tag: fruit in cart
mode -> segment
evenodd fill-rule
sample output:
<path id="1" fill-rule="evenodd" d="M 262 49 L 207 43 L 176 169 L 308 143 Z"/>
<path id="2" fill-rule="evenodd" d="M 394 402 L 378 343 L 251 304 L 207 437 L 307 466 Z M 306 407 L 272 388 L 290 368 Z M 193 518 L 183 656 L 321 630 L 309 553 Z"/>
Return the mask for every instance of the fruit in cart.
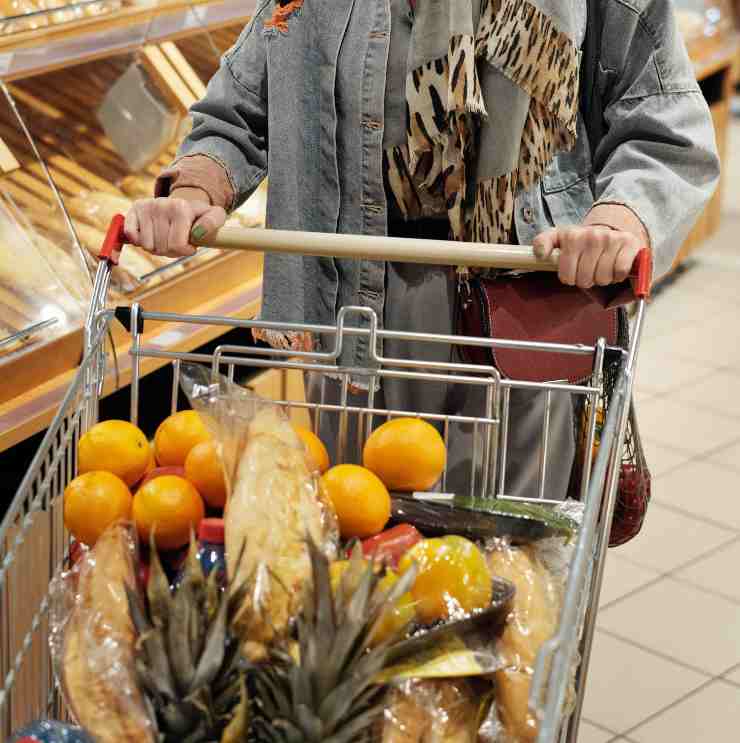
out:
<path id="1" fill-rule="evenodd" d="M 192 484 L 184 478 L 173 475 L 165 475 L 152 479 L 136 491 L 133 501 L 132 515 L 140 537 L 147 544 L 153 534 L 158 549 L 167 550 L 177 549 L 188 543 L 191 531 L 195 531 L 200 521 L 204 518 L 205 510 L 202 498 Z"/>
<path id="2" fill-rule="evenodd" d="M 414 577 L 413 573 L 398 579 L 389 597 L 379 590 L 380 577 L 368 565 L 355 591 L 332 592 L 327 559 L 311 539 L 308 544 L 311 570 L 302 609 L 295 621 L 299 650 L 296 656 L 277 649 L 270 651 L 269 662 L 254 667 L 252 679 L 254 683 L 253 709 L 255 714 L 253 732 L 256 740 L 349 743 L 360 740 L 382 719 L 387 689 L 375 681 L 389 661 L 389 645 L 403 636 L 403 631 L 378 648 L 366 650 L 367 638 L 384 608 L 406 592 Z"/>
<path id="3" fill-rule="evenodd" d="M 508 735 L 514 739 L 526 743 L 536 740 L 538 731 L 536 720 L 529 711 L 528 704 L 531 680 L 539 649 L 556 632 L 561 602 L 561 590 L 530 547 L 518 548 L 504 546 L 489 553 L 487 557 L 487 562 L 492 573 L 513 583 L 516 587 L 510 618 L 500 639 L 499 647 L 504 668 L 495 674 L 497 689 L 497 704 L 500 717 Z"/>
<path id="4" fill-rule="evenodd" d="M 239 590 L 220 591 L 215 571 L 206 579 L 197 556 L 198 546 L 192 539 L 181 581 L 173 594 L 154 545 L 151 550 L 150 573 L 144 602 L 139 591 L 128 590 L 128 601 L 136 635 L 136 666 L 139 682 L 155 715 L 158 738 L 164 741 L 186 740 L 191 743 L 246 740 L 246 692 L 240 667 L 239 642 L 232 630 L 232 623 L 240 601 Z M 232 737 L 224 736 L 227 729 Z"/>
<path id="5" fill-rule="evenodd" d="M 415 418 L 399 418 L 387 422 L 375 430 L 368 439 L 363 450 L 363 465 L 376 474 L 390 491 L 412 492 L 429 490 L 438 482 L 444 470 L 446 462 L 446 448 L 443 439 L 435 427 L 423 420 Z"/>
<path id="6" fill-rule="evenodd" d="M 78 476 L 66 488 L 64 494 L 64 522 L 67 529 L 77 540 L 89 546 L 93 546 L 101 535 L 113 524 L 120 520 L 130 519 L 132 507 L 132 495 L 126 484 L 118 476 L 106 471 L 92 471 Z"/>
<path id="7" fill-rule="evenodd" d="M 154 448 L 153 442 L 149 442 L 149 458 L 147 466 L 145 470 L 144 477 L 157 468 L 157 463 Z M 143 477 L 141 482 L 139 483 L 143 482 Z"/>
<path id="8" fill-rule="evenodd" d="M 373 537 L 364 540 L 362 544 L 362 551 L 367 558 L 396 568 L 400 559 L 410 548 L 423 539 L 421 534 L 412 524 L 400 524 Z"/>
<path id="9" fill-rule="evenodd" d="M 355 538 L 362 539 L 376 535 L 384 529 L 390 517 L 391 501 L 388 491 L 382 481 L 374 474 L 366 468 L 350 464 L 334 466 L 321 477 L 321 484 L 331 501 L 336 512 L 341 536 L 346 539 Z"/>
<path id="10" fill-rule="evenodd" d="M 335 594 L 339 588 L 340 582 L 350 565 L 350 560 L 338 560 L 331 563 L 329 567 L 330 581 L 332 590 Z"/>
<path id="11" fill-rule="evenodd" d="M 244 639 L 250 642 L 248 652 L 253 659 L 263 653 L 265 645 L 286 634 L 290 622 L 300 609 L 302 594 L 301 588 L 311 575 L 311 566 L 306 540 L 308 536 L 322 546 L 331 557 L 335 557 L 337 537 L 336 518 L 330 502 L 319 489 L 317 480 L 308 467 L 300 439 L 282 412 L 272 406 L 259 410 L 247 428 L 245 445 L 237 466 L 233 489 L 227 503 L 224 516 L 226 557 L 229 579 L 239 584 L 253 575 L 258 575 L 260 590 L 257 596 L 246 596 L 236 624 Z M 237 559 L 244 543 L 246 547 L 242 560 Z"/>
<path id="12" fill-rule="evenodd" d="M 184 467 L 178 467 L 156 467 L 145 475 L 137 486 L 134 492 L 136 492 L 142 487 L 152 480 L 165 475 L 173 475 L 187 479 Z"/>
<path id="13" fill-rule="evenodd" d="M 184 410 L 170 416 L 161 423 L 156 432 L 154 441 L 156 458 L 159 466 L 183 466 L 190 451 L 196 444 L 212 439 L 201 417 L 195 410 Z"/>
<path id="14" fill-rule="evenodd" d="M 294 428 L 306 449 L 309 459 L 309 465 L 312 470 L 316 470 L 323 475 L 330 467 L 330 458 L 327 450 L 320 438 L 310 430 L 302 426 L 294 425 Z"/>
<path id="15" fill-rule="evenodd" d="M 390 592 L 399 579 L 398 574 L 390 570 L 385 571 L 377 565 L 361 557 L 361 552 L 357 552 L 352 555 L 351 559 L 332 562 L 329 567 L 329 576 L 333 594 L 337 594 L 341 590 L 345 591 L 345 595 L 353 593 L 359 585 L 365 572 L 372 565 L 374 572 L 383 576 L 378 585 L 378 591 L 385 594 Z M 369 645 L 374 648 L 392 637 L 398 637 L 401 631 L 409 627 L 415 617 L 414 599 L 409 592 L 401 596 L 393 603 L 388 605 L 382 614 L 376 627 L 372 630 L 369 640 Z"/>
<path id="16" fill-rule="evenodd" d="M 73 716 L 98 743 L 154 743 L 148 711 L 135 674 L 134 648 L 136 639 L 126 596 L 126 589 L 133 589 L 136 580 L 134 566 L 135 539 L 129 526 L 117 524 L 107 530 L 81 563 L 74 606 L 65 625 L 60 662 L 62 688 L 66 702 Z"/>
<path id="17" fill-rule="evenodd" d="M 489 607 L 493 596 L 492 577 L 483 553 L 473 542 L 458 536 L 422 540 L 406 553 L 399 563 L 399 572 L 404 573 L 414 565 L 418 567 L 418 575 L 411 590 L 419 620 L 426 624 L 458 617 Z"/>
<path id="18" fill-rule="evenodd" d="M 415 619 L 416 614 L 414 597 L 408 592 L 398 597 L 394 602 L 388 604 L 381 614 L 378 623 L 371 632 L 369 640 L 370 647 L 376 647 L 392 639 L 401 637 Z M 398 582 L 399 578 L 398 574 L 388 570 L 378 585 L 378 590 L 388 594 Z"/>
<path id="19" fill-rule="evenodd" d="M 141 430 L 129 422 L 120 420 L 107 420 L 94 425 L 80 439 L 78 449 L 78 472 L 82 474 L 93 471 L 106 471 L 117 475 L 130 487 L 140 480 L 146 471 L 149 463 L 150 453 L 149 442 Z"/>
<path id="20" fill-rule="evenodd" d="M 194 485 L 208 506 L 212 508 L 221 509 L 225 506 L 227 494 L 224 471 L 216 444 L 212 439 L 195 445 L 189 452 L 185 461 L 184 473 L 186 478 Z"/>

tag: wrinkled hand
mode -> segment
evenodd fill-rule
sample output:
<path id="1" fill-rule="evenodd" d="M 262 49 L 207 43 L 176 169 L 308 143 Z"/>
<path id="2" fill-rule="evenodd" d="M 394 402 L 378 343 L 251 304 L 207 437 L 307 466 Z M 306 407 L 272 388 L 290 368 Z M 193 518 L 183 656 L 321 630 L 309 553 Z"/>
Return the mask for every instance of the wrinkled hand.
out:
<path id="1" fill-rule="evenodd" d="M 577 227 L 557 228 L 546 231 L 535 238 L 533 245 L 536 255 L 543 259 L 547 259 L 556 248 L 560 251 L 558 274 L 562 283 L 584 289 L 622 282 L 627 278 L 637 255 L 643 246 L 634 234 L 601 226 L 579 226 Z"/>
<path id="2" fill-rule="evenodd" d="M 170 257 L 180 257 L 193 255 L 197 249 L 190 244 L 192 232 L 198 241 L 212 235 L 225 224 L 226 214 L 223 208 L 203 202 L 170 197 L 139 200 L 135 202 L 126 216 L 124 226 L 126 241 L 156 255 Z"/>

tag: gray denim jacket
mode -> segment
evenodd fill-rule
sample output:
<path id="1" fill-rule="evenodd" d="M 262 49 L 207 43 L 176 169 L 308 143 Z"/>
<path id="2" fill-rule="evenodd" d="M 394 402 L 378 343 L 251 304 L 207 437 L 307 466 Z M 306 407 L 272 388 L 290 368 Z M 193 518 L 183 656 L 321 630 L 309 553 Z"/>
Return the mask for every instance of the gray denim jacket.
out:
<path id="1" fill-rule="evenodd" d="M 253 17 L 209 84 L 206 97 L 193 108 L 193 128 L 179 155 L 206 154 L 225 167 L 238 204 L 243 202 L 269 173 L 267 224 L 276 229 L 384 235 L 387 228 L 386 201 L 381 170 L 386 65 L 389 47 L 390 17 L 389 0 L 305 0 L 301 10 L 288 19 L 287 34 L 263 28 L 275 8 L 275 0 L 259 0 Z M 617 203 L 627 206 L 640 218 L 650 237 L 657 275 L 665 273 L 717 184 L 719 166 L 711 117 L 675 23 L 673 5 L 669 0 L 604 0 L 600 84 L 607 132 L 594 154 L 584 133 L 574 151 L 558 155 L 540 185 L 519 195 L 515 222 L 519 240 L 524 245 L 549 226 L 580 223 L 595 203 Z M 367 305 L 383 316 L 385 265 L 379 262 L 273 255 L 265 257 L 262 315 L 265 320 L 333 324 L 338 306 Z M 341 360 L 347 365 L 362 364 L 367 352 L 364 339 L 352 339 Z M 569 0 L 581 19 L 582 37 L 587 29 L 585 0 Z"/>

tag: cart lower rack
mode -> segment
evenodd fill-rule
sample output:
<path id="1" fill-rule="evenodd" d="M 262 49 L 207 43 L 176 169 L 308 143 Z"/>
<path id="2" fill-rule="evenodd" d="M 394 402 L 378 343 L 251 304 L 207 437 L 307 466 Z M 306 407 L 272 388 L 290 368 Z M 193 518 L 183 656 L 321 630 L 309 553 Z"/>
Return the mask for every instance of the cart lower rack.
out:
<path id="1" fill-rule="evenodd" d="M 630 348 L 607 349 L 603 339 L 592 346 L 558 345 L 557 352 L 589 356 L 594 364 L 591 379 L 579 385 L 560 382 L 536 383 L 503 378 L 495 368 L 463 363 L 433 363 L 382 355 L 384 340 L 453 346 L 514 346 L 533 354 L 554 350 L 547 344 L 421 334 L 381 329 L 373 311 L 359 307 L 343 307 L 334 326 L 297 325 L 148 312 L 135 303 L 130 309 L 131 357 L 131 421 L 137 422 L 142 360 L 154 358 L 172 361 L 172 411 L 176 410 L 182 361 L 199 362 L 232 379 L 245 370 L 272 370 L 315 375 L 322 391 L 319 399 L 275 399 L 288 413 L 309 412 L 316 427 L 322 416 L 334 416 L 338 426 L 337 460 L 353 462 L 376 423 L 404 415 L 422 418 L 438 426 L 448 446 L 462 424 L 474 430 L 469 477 L 470 492 L 480 496 L 506 499 L 507 448 L 516 420 L 509 420 L 511 393 L 521 389 L 535 390 L 545 398 L 540 451 L 538 501 L 544 499 L 548 462 L 551 399 L 556 393 L 585 401 L 583 478 L 578 487 L 585 509 L 569 569 L 558 631 L 540 650 L 531 687 L 530 707 L 539 723 L 538 743 L 576 740 L 625 434 L 637 352 L 644 317 L 646 292 L 641 290 Z M 77 445 L 81 435 L 96 422 L 107 371 L 106 336 L 115 313 L 105 307 L 111 269 L 121 245 L 121 220 L 113 223 L 96 277 L 86 329 L 86 349 L 81 365 L 0 527 L 0 738 L 33 719 L 64 714 L 48 652 L 50 581 L 64 566 L 70 542 L 61 518 L 64 487 L 77 475 Z M 554 270 L 554 264 L 536 261 L 531 250 L 517 246 L 485 246 L 402 240 L 309 235 L 252 230 L 242 235 L 224 231 L 212 247 L 248 248 L 422 262 Z M 221 345 L 211 354 L 177 353 L 146 345 L 142 330 L 151 320 L 238 328 L 321 334 L 326 350 L 315 352 L 284 351 L 244 345 Z M 390 379 L 406 379 L 422 385 L 442 383 L 484 389 L 482 408 L 476 416 L 445 415 L 438 411 L 390 410 L 375 406 L 375 387 Z M 595 463 L 589 467 L 596 428 L 597 408 L 604 393 L 603 374 L 607 350 L 620 356 L 619 378 L 610 396 Z M 348 369 L 339 364 L 344 341 L 351 336 L 366 336 L 369 353 L 366 367 Z M 578 662 L 575 711 L 563 713 L 572 667 Z M 350 382 L 359 376 L 368 381 L 361 405 Z M 339 387 L 336 399 L 329 401 L 325 393 L 329 384 Z"/>

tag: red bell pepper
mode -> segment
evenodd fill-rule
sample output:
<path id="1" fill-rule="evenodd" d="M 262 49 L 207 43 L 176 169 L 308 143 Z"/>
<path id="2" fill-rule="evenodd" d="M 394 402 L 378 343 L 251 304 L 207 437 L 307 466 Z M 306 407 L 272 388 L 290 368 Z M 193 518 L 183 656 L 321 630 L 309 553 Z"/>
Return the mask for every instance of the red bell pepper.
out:
<path id="1" fill-rule="evenodd" d="M 423 539 L 422 534 L 413 526 L 409 524 L 401 524 L 372 537 L 362 541 L 362 549 L 364 557 L 382 562 L 391 567 L 397 567 L 399 560 L 410 548 Z"/>

